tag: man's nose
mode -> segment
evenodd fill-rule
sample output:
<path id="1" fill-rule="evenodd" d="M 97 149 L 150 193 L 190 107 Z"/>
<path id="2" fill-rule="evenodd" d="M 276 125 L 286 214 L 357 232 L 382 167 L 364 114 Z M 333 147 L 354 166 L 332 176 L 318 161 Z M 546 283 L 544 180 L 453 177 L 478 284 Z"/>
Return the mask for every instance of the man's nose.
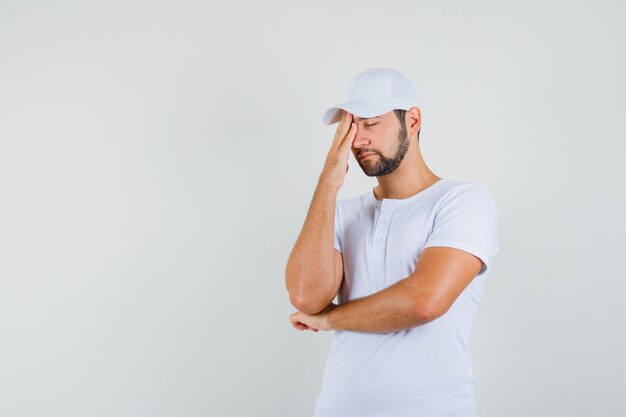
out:
<path id="1" fill-rule="evenodd" d="M 357 130 L 353 143 L 353 147 L 355 148 L 359 148 L 367 144 L 370 141 L 361 132 L 362 127 L 357 126 Z"/>

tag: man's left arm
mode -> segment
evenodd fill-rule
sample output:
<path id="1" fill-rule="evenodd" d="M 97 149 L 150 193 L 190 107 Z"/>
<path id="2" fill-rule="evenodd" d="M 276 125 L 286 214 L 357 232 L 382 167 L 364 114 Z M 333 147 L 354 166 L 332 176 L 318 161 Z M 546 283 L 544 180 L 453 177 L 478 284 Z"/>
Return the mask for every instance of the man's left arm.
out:
<path id="1" fill-rule="evenodd" d="M 338 305 L 331 304 L 323 311 L 315 315 L 308 315 L 299 311 L 290 316 L 291 324 L 303 323 L 314 329 L 327 330 L 346 330 L 362 332 L 383 333 L 399 331 L 425 324 L 443 315 L 479 272 L 483 263 L 479 258 L 463 250 L 450 247 L 431 246 L 423 250 L 412 274 L 379 292 Z"/>
<path id="2" fill-rule="evenodd" d="M 443 196 L 435 214 L 433 229 L 427 238 L 413 274 L 374 294 L 338 305 L 331 304 L 320 313 L 310 316 L 298 311 L 289 317 L 294 328 L 299 320 L 313 329 L 332 330 L 347 330 L 380 333 L 399 331 L 427 323 L 443 315 L 476 275 L 486 272 L 499 248 L 497 229 L 497 209 L 494 198 L 485 186 L 469 183 L 453 189 Z"/>

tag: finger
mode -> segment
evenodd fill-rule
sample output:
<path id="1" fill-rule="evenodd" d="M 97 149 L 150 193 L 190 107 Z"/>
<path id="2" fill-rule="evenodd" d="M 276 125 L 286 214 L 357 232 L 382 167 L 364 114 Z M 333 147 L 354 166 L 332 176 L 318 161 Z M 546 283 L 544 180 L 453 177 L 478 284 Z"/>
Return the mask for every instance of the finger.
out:
<path id="1" fill-rule="evenodd" d="M 344 136 L 347 132 L 348 132 L 353 121 L 352 115 L 350 112 L 346 111 L 345 112 L 345 118 L 342 132 Z"/>
<path id="2" fill-rule="evenodd" d="M 298 325 L 302 326 L 305 330 L 311 330 L 313 331 L 317 330 L 317 329 L 307 324 L 302 322 L 298 322 Z"/>
<path id="3" fill-rule="evenodd" d="M 345 137 L 341 145 L 341 149 L 345 149 L 349 148 L 352 144 L 356 135 L 357 131 L 357 124 L 352 122 L 350 128 Z"/>
<path id="4" fill-rule="evenodd" d="M 350 123 L 352 122 L 352 114 L 345 110 L 342 110 L 343 114 L 335 134 L 334 142 L 341 142 L 344 138 L 350 127 Z"/>
<path id="5" fill-rule="evenodd" d="M 345 110 L 341 109 L 341 116 L 338 126 L 337 124 L 336 135 L 334 136 L 337 136 L 344 126 L 347 118 L 347 113 Z"/>
<path id="6" fill-rule="evenodd" d="M 301 331 L 307 330 L 318 331 L 318 329 L 316 329 L 301 322 L 297 322 L 294 326 L 296 328 Z"/>
<path id="7" fill-rule="evenodd" d="M 341 125 L 344 129 L 346 125 L 348 122 L 349 124 L 349 112 L 346 110 L 342 109 L 342 116 L 340 120 L 340 127 Z"/>

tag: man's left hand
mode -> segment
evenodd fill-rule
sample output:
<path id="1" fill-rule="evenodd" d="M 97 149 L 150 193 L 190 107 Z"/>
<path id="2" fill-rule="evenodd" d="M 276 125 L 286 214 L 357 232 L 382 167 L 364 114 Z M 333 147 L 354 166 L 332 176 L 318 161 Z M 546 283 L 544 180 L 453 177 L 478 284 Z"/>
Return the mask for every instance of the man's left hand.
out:
<path id="1" fill-rule="evenodd" d="M 322 311 L 314 315 L 310 315 L 299 311 L 297 311 L 289 316 L 289 320 L 294 328 L 301 331 L 309 329 L 316 332 L 320 330 L 333 330 L 328 323 L 328 315 L 330 311 L 337 307 L 337 304 L 331 303 Z"/>

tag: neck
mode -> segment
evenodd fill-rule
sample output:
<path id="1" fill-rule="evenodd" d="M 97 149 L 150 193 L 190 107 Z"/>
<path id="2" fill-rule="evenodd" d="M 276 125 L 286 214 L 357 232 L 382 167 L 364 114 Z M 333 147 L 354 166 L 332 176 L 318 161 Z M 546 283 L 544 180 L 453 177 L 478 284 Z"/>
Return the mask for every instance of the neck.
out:
<path id="1" fill-rule="evenodd" d="M 403 199 L 408 198 L 429 187 L 441 179 L 441 178 L 433 173 L 424 162 L 418 147 L 412 151 L 408 152 L 398 168 L 393 172 L 384 176 L 376 177 L 379 185 L 373 189 L 376 200 L 382 200 L 383 198 L 394 199 Z"/>

